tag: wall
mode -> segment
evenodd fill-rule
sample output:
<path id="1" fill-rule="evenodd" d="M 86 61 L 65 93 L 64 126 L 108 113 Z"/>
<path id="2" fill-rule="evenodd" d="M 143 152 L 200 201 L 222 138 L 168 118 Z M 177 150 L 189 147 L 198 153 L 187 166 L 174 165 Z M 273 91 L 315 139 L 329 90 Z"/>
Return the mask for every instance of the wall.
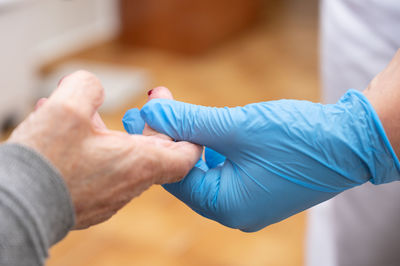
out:
<path id="1" fill-rule="evenodd" d="M 99 42 L 114 38 L 118 32 L 119 25 L 117 0 L 77 0 L 73 1 L 59 0 L 0 0 L 0 32 L 2 33 L 0 45 L 0 124 L 5 116 L 12 113 L 19 117 L 25 114 L 31 107 L 35 97 L 37 86 L 37 69 L 45 63 L 67 54 L 83 49 Z"/>

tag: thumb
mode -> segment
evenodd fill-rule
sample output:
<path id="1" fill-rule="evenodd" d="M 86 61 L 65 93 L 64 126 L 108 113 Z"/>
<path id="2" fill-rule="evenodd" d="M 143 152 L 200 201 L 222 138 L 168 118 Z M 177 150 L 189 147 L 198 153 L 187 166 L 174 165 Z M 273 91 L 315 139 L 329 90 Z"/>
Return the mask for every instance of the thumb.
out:
<path id="1" fill-rule="evenodd" d="M 236 142 L 237 133 L 235 129 L 240 121 L 245 119 L 243 112 L 240 112 L 241 107 L 231 108 L 220 108 L 206 107 L 165 99 L 154 99 L 146 104 L 141 111 L 141 116 L 149 126 L 157 131 L 168 135 L 176 140 L 183 140 L 202 145 L 207 146 L 223 154 L 226 148 Z"/>
<path id="2" fill-rule="evenodd" d="M 62 79 L 58 87 L 49 98 L 49 103 L 57 104 L 67 106 L 76 112 L 87 118 L 92 118 L 104 100 L 104 90 L 99 80 L 92 74 L 86 71 L 81 70 L 73 73 Z"/>

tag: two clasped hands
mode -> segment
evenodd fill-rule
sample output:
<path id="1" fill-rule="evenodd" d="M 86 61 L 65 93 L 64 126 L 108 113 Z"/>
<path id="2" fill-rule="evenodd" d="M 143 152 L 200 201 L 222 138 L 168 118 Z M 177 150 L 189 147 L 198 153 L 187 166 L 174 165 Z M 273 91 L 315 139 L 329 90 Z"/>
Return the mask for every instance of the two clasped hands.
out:
<path id="1" fill-rule="evenodd" d="M 8 142 L 17 143 L 30 147 L 46 157 L 60 172 L 69 191 L 75 211 L 75 228 L 84 228 L 106 220 L 133 198 L 154 184 L 163 184 L 164 188 L 198 213 L 227 226 L 249 232 L 258 230 L 335 196 L 343 191 L 369 181 L 377 185 L 400 180 L 400 165 L 396 155 L 400 154 L 400 55 L 399 51 L 388 67 L 377 76 L 363 92 L 349 90 L 337 104 L 323 105 L 305 101 L 285 100 L 256 103 L 234 108 L 217 108 L 198 106 L 173 100 L 168 88 L 159 87 L 152 90 L 148 102 L 141 110 L 132 109 L 127 112 L 123 120 L 125 128 L 130 134 L 108 130 L 96 111 L 103 101 L 104 95 L 100 82 L 90 73 L 79 71 L 64 78 L 49 99 L 39 101 L 37 109 L 14 131 Z M 205 146 L 205 160 L 200 159 Z"/>

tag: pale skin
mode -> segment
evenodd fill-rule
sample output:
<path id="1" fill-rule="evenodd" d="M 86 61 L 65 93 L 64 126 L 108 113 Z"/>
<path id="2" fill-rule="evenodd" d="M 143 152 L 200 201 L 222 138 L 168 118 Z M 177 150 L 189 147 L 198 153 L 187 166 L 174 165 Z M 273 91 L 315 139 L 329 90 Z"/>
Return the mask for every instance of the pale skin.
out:
<path id="1" fill-rule="evenodd" d="M 382 123 L 391 144 L 398 158 L 400 158 L 400 114 L 399 110 L 400 106 L 400 49 L 399 49 L 387 67 L 376 76 L 370 83 L 367 89 L 363 92 L 369 100 L 377 113 Z"/>
<path id="2" fill-rule="evenodd" d="M 198 160 L 202 151 L 201 147 L 187 142 L 173 142 L 169 138 L 158 133 L 154 136 L 131 135 L 121 132 L 107 129 L 97 112 L 104 99 L 104 91 L 99 80 L 93 75 L 85 71 L 78 71 L 64 78 L 55 91 L 48 100 L 40 100 L 35 111 L 16 128 L 7 142 L 20 144 L 30 147 L 45 156 L 60 172 L 68 188 L 75 209 L 76 219 L 75 229 L 82 229 L 107 220 L 132 199 L 154 184 L 161 184 L 175 182 L 183 178 L 190 170 Z"/>

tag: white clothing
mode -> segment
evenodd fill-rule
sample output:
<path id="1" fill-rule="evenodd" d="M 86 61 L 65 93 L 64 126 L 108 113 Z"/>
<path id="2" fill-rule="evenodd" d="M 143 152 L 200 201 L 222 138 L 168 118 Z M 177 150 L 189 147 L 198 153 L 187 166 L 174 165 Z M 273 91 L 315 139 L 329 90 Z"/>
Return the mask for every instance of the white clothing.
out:
<path id="1" fill-rule="evenodd" d="M 307 236 L 307 244 L 306 265 L 311 266 L 373 266 L 400 265 L 400 229 L 400 181 L 379 186 L 375 186 L 369 183 L 342 193 L 336 197 L 311 209 L 309 215 L 309 222 Z M 321 68 L 323 91 L 323 102 L 328 103 L 334 103 L 350 88 L 363 90 L 374 76 L 384 69 L 400 46 L 400 0 L 321 0 Z"/>

